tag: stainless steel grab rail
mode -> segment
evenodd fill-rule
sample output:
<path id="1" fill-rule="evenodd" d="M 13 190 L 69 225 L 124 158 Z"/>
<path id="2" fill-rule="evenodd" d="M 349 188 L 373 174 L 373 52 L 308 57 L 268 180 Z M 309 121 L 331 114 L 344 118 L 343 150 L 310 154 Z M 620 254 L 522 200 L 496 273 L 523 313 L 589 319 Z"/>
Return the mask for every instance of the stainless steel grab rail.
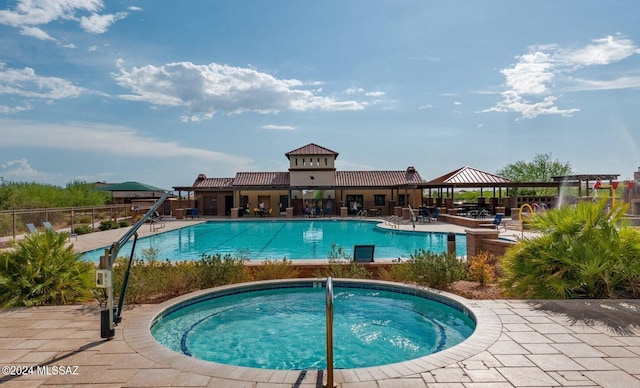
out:
<path id="1" fill-rule="evenodd" d="M 327 351 L 327 382 L 326 387 L 330 388 L 334 388 L 333 375 L 333 306 L 333 289 L 332 278 L 328 276 L 326 283 L 326 335 L 327 341 L 326 345 Z"/>

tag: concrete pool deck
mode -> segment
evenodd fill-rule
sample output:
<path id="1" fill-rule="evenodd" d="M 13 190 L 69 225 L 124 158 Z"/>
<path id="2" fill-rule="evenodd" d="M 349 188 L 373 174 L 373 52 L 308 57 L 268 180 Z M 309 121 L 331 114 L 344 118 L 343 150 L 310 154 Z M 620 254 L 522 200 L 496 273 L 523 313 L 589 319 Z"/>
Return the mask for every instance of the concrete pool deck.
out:
<path id="1" fill-rule="evenodd" d="M 335 382 L 341 388 L 505 387 L 640 387 L 640 300 L 533 301 L 523 300 L 475 300 L 465 302 L 483 313 L 492 321 L 487 333 L 479 333 L 483 339 L 459 352 L 455 347 L 436 362 L 404 363 L 380 367 L 373 372 L 357 370 L 335 370 Z M 226 371 L 211 373 L 205 362 L 191 359 L 181 355 L 154 351 L 155 344 L 144 342 L 149 338 L 142 334 L 148 328 L 149 318 L 161 309 L 160 305 L 138 305 L 124 307 L 123 321 L 116 329 L 116 336 L 108 342 L 100 338 L 99 307 L 94 305 L 81 306 L 57 306 L 0 310 L 0 364 L 3 373 L 0 377 L 0 385 L 8 387 L 71 386 L 128 387 L 168 386 L 281 388 L 286 387 L 321 387 L 327 373 L 315 371 L 276 372 L 265 369 L 245 374 L 232 366 Z M 124 229 L 80 236 L 73 244 L 83 250 L 109 245 L 124 233 Z M 416 224 L 416 230 L 457 231 L 455 225 L 439 224 Z M 165 230 L 191 225 L 199 221 L 171 221 Z M 33 374 L 16 376 L 17 368 L 33 366 Z M 144 225 L 139 232 L 140 237 L 152 233 Z M 402 225 L 403 229 L 411 229 L 412 225 Z M 466 353 L 474 349 L 472 356 Z"/>

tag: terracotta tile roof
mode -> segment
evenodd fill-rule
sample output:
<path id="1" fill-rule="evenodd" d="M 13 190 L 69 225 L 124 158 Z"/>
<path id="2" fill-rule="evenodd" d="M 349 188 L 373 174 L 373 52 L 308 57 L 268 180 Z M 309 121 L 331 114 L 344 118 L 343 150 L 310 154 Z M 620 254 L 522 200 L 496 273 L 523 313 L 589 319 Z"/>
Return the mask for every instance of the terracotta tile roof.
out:
<path id="1" fill-rule="evenodd" d="M 317 145 L 313 143 L 308 144 L 308 145 L 298 148 L 287 153 L 285 155 L 288 159 L 292 155 L 333 155 L 337 158 L 339 154 L 336 152 L 321 146 Z"/>
<path id="2" fill-rule="evenodd" d="M 492 184 L 507 183 L 511 181 L 497 175 L 482 171 L 471 167 L 465 166 L 428 182 L 428 184 Z"/>
<path id="3" fill-rule="evenodd" d="M 289 172 L 238 172 L 233 182 L 233 186 L 251 186 L 274 187 L 288 187 L 290 182 L 289 176 Z"/>
<path id="4" fill-rule="evenodd" d="M 193 188 L 206 189 L 222 189 L 226 188 L 231 189 L 233 184 L 234 178 L 207 178 L 202 175 L 193 183 Z"/>
<path id="5" fill-rule="evenodd" d="M 423 183 L 422 179 L 417 171 L 336 171 L 336 187 L 386 187 L 408 185 L 413 185 Z"/>

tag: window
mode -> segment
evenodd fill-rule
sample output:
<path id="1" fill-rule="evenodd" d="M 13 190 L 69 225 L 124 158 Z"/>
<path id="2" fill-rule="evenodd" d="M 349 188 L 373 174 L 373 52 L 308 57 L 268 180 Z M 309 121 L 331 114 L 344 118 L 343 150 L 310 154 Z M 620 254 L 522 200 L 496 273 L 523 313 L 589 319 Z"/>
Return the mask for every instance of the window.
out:
<path id="1" fill-rule="evenodd" d="M 298 158 L 295 158 L 295 166 L 299 165 L 298 164 Z"/>
<path id="2" fill-rule="evenodd" d="M 374 195 L 374 206 L 384 206 L 385 204 L 385 195 Z"/>
<path id="3" fill-rule="evenodd" d="M 398 197 L 398 205 L 401 206 L 407 206 L 409 202 L 409 195 L 401 194 Z"/>
<path id="4" fill-rule="evenodd" d="M 328 158 L 325 158 L 325 166 L 329 165 L 328 164 Z"/>

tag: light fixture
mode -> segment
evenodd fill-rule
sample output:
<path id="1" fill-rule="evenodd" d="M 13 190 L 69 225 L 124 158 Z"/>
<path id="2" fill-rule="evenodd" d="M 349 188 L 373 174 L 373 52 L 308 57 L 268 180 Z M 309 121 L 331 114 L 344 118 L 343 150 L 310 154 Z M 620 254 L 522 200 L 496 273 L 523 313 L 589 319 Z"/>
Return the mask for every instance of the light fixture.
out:
<path id="1" fill-rule="evenodd" d="M 313 180 L 316 178 L 313 176 L 309 176 L 310 179 Z"/>

